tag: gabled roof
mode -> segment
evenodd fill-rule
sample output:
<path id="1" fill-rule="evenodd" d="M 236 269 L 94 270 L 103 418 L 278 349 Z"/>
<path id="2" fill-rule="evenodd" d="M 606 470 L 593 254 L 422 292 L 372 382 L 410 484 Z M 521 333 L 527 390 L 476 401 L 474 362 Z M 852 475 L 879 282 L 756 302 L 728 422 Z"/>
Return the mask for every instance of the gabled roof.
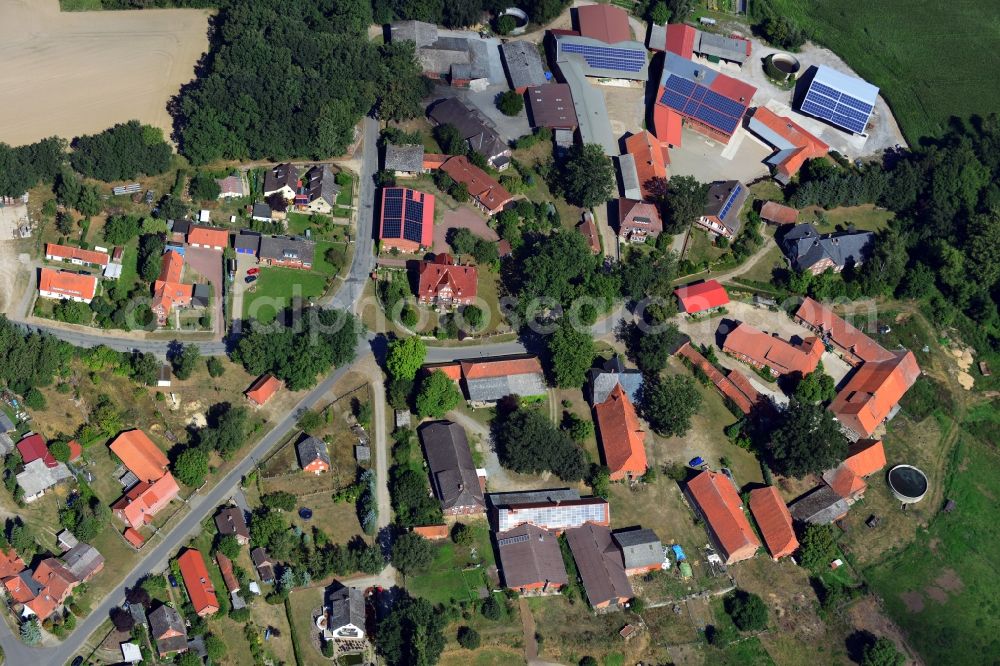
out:
<path id="1" fill-rule="evenodd" d="M 572 94 L 569 84 L 563 83 L 551 83 L 529 88 L 526 93 L 531 118 L 535 127 L 546 127 L 554 129 L 575 129 L 579 124 Z"/>
<path id="2" fill-rule="evenodd" d="M 464 183 L 467 187 L 471 196 L 492 213 L 501 210 L 505 204 L 511 200 L 512 196 L 503 186 L 484 171 L 470 162 L 465 155 L 456 155 L 447 160 L 440 168 L 457 183 Z"/>
<path id="3" fill-rule="evenodd" d="M 506 65 L 512 88 L 516 90 L 531 86 L 538 86 L 546 84 L 545 68 L 535 43 L 519 40 L 514 40 L 503 43 L 500 48 Z"/>
<path id="4" fill-rule="evenodd" d="M 884 468 L 887 463 L 882 440 L 873 440 L 869 439 L 856 442 L 849 447 L 849 454 L 843 463 L 859 476 L 866 477 Z"/>
<path id="5" fill-rule="evenodd" d="M 43 588 L 43 585 L 33 578 L 33 571 L 25 569 L 4 580 L 4 585 L 12 600 L 18 603 L 25 603 L 36 597 Z"/>
<path id="6" fill-rule="evenodd" d="M 92 251 L 70 246 L 48 243 L 46 243 L 45 252 L 46 257 L 56 257 L 62 259 L 76 260 L 86 263 L 99 265 L 103 267 L 109 263 L 109 255 L 105 252 Z"/>
<path id="7" fill-rule="evenodd" d="M 259 405 L 265 404 L 281 387 L 281 381 L 277 379 L 274 375 L 267 373 L 256 380 L 245 393 L 246 397 Z"/>
<path id="8" fill-rule="evenodd" d="M 774 485 L 762 488 L 757 488 L 751 491 L 749 497 L 749 507 L 760 530 L 769 551 L 774 559 L 790 555 L 798 548 L 798 542 L 793 528 L 791 514 Z"/>
<path id="9" fill-rule="evenodd" d="M 626 152 L 633 156 L 638 177 L 638 182 L 641 193 L 643 199 L 652 199 L 662 193 L 663 184 L 667 177 L 667 166 L 670 162 L 666 145 L 650 132 L 644 130 L 628 137 L 625 141 Z"/>
<path id="10" fill-rule="evenodd" d="M 760 213 L 761 219 L 781 225 L 788 224 L 793 224 L 797 222 L 799 212 L 797 209 L 783 205 L 773 201 L 768 201 L 763 204 Z"/>
<path id="11" fill-rule="evenodd" d="M 612 44 L 632 39 L 627 12 L 616 6 L 600 4 L 581 6 L 576 9 L 579 31 L 582 36 L 588 37 Z"/>
<path id="12" fill-rule="evenodd" d="M 184 583 L 195 612 L 200 615 L 206 612 L 213 612 L 212 609 L 218 609 L 218 601 L 215 594 L 215 590 L 202 555 L 197 549 L 188 549 L 181 555 L 177 559 Z"/>
<path id="13" fill-rule="evenodd" d="M 486 402 L 495 401 L 512 394 L 524 396 L 543 395 L 546 391 L 543 372 L 537 357 L 526 355 L 517 355 L 490 359 L 464 360 L 460 362 L 469 400 L 476 402 Z"/>
<path id="14" fill-rule="evenodd" d="M 129 527 L 124 530 L 123 535 L 127 542 L 137 549 L 142 547 L 145 540 L 137 530 L 131 527 Z"/>
<path id="15" fill-rule="evenodd" d="M 350 626 L 364 632 L 366 627 L 366 614 L 364 592 L 357 587 L 344 586 L 330 594 L 329 600 L 330 606 L 328 628 L 336 634 L 337 630 Z"/>
<path id="16" fill-rule="evenodd" d="M 0 580 L 16 575 L 25 569 L 25 563 L 13 548 L 8 546 L 6 550 L 0 549 Z"/>
<path id="17" fill-rule="evenodd" d="M 181 279 L 184 262 L 184 257 L 179 252 L 172 250 L 168 250 L 162 255 L 161 264 L 161 270 L 158 280 L 166 282 L 180 283 Z"/>
<path id="18" fill-rule="evenodd" d="M 304 186 L 309 202 L 321 199 L 331 206 L 335 205 L 341 188 L 336 182 L 335 175 L 329 165 L 315 165 L 305 173 Z"/>
<path id="19" fill-rule="evenodd" d="M 718 181 L 711 184 L 708 190 L 703 216 L 716 218 L 734 235 L 739 231 L 741 224 L 739 214 L 749 195 L 749 190 L 738 181 L 733 180 L 729 181 Z"/>
<path id="20" fill-rule="evenodd" d="M 782 241 L 782 248 L 795 270 L 808 270 L 821 261 L 828 260 L 835 266 L 843 268 L 849 264 L 861 265 L 867 258 L 875 239 L 874 233 L 866 231 L 820 235 L 811 223 L 797 225 L 787 232 Z"/>
<path id="21" fill-rule="evenodd" d="M 460 266 L 440 263 L 436 261 L 423 261 L 418 264 L 418 298 L 438 296 L 442 289 L 449 288 L 454 298 L 475 298 L 477 293 L 477 282 L 478 278 L 477 269 L 471 266 Z"/>
<path id="22" fill-rule="evenodd" d="M 148 615 L 151 636 L 156 642 L 157 651 L 162 654 L 187 650 L 187 639 L 185 623 L 178 611 L 168 605 L 161 605 Z"/>
<path id="23" fill-rule="evenodd" d="M 227 247 L 229 243 L 229 234 L 228 230 L 221 228 L 199 225 L 191 225 L 190 229 L 187 236 L 187 242 L 191 244 L 196 244 L 214 247 Z"/>
<path id="24" fill-rule="evenodd" d="M 43 586 L 43 590 L 39 593 L 39 597 L 47 593 L 54 599 L 56 604 L 60 603 L 69 595 L 72 590 L 80 581 L 61 561 L 53 557 L 49 557 L 42 560 L 36 567 L 32 577 Z M 42 618 L 47 617 L 48 613 L 35 612 Z"/>
<path id="25" fill-rule="evenodd" d="M 664 561 L 663 547 L 660 539 L 652 529 L 646 528 L 632 528 L 628 529 L 615 531 L 612 536 L 622 552 L 625 569 L 629 570 L 661 565 Z"/>
<path id="26" fill-rule="evenodd" d="M 165 454 L 142 430 L 134 429 L 123 432 L 117 436 L 110 446 L 111 450 L 133 474 L 141 480 L 152 481 L 161 478 L 166 472 L 169 462 Z"/>
<path id="27" fill-rule="evenodd" d="M 238 507 L 231 506 L 221 509 L 216 515 L 214 520 L 220 535 L 225 536 L 230 534 L 249 539 L 250 535 L 243 511 Z"/>
<path id="28" fill-rule="evenodd" d="M 643 374 L 637 369 L 626 369 L 621 356 L 616 353 L 612 358 L 604 362 L 601 366 L 590 369 L 591 395 L 592 404 L 598 404 L 605 401 L 613 388 L 620 384 L 629 400 L 634 404 L 638 402 L 643 384 Z"/>
<path id="29" fill-rule="evenodd" d="M 796 312 L 796 317 L 810 326 L 818 330 L 823 337 L 828 337 L 833 342 L 842 348 L 846 349 L 865 362 L 892 360 L 897 355 L 887 350 L 856 328 L 834 313 L 831 309 L 807 296 Z"/>
<path id="30" fill-rule="evenodd" d="M 769 157 L 767 162 L 775 168 L 780 181 L 787 183 L 799 170 L 806 160 L 823 157 L 829 152 L 829 146 L 818 138 L 807 131 L 788 117 L 778 115 L 766 107 L 758 107 L 748 124 L 748 128 L 777 149 L 776 153 Z"/>
<path id="31" fill-rule="evenodd" d="M 232 561 L 220 551 L 215 556 L 227 590 L 231 593 L 240 590 L 240 585 L 235 575 Z"/>
<path id="32" fill-rule="evenodd" d="M 696 504 L 728 561 L 749 557 L 761 546 L 744 513 L 735 487 L 730 479 L 723 474 L 706 470 L 700 473 L 687 483 L 688 492 Z"/>
<path id="33" fill-rule="evenodd" d="M 433 245 L 433 233 L 435 197 L 431 194 L 403 187 L 391 187 L 382 189 L 379 221 L 379 239 L 385 241 L 396 241 L 412 245 L 414 250 L 420 247 L 428 248 Z"/>
<path id="34" fill-rule="evenodd" d="M 647 464 L 644 442 L 645 434 L 640 424 L 634 407 L 620 385 L 616 383 L 605 401 L 595 406 L 596 423 L 606 464 L 613 475 L 628 473 L 640 475 L 646 472 Z"/>
<path id="35" fill-rule="evenodd" d="M 761 400 L 760 394 L 741 373 L 735 370 L 730 370 L 726 376 L 688 342 L 686 342 L 678 349 L 677 353 L 689 360 L 692 365 L 700 369 L 708 378 L 722 395 L 730 400 L 745 414 L 750 414 L 754 406 L 758 404 Z"/>
<path id="36" fill-rule="evenodd" d="M 450 421 L 436 421 L 423 426 L 419 431 L 427 462 L 434 492 L 445 510 L 466 507 L 485 507 L 485 500 L 464 428 L 458 424 Z"/>
<path id="37" fill-rule="evenodd" d="M 231 175 L 221 179 L 215 179 L 220 188 L 220 195 L 228 194 L 238 196 L 245 196 L 246 192 L 244 191 L 242 177 L 235 175 Z"/>
<path id="38" fill-rule="evenodd" d="M 853 375 L 828 407 L 840 423 L 862 437 L 870 437 L 877 427 L 881 424 L 920 375 L 920 369 L 912 352 L 907 351 L 888 361 L 864 363 Z"/>
<path id="39" fill-rule="evenodd" d="M 767 334 L 742 321 L 727 334 L 724 343 L 724 350 L 730 353 L 745 356 L 754 362 L 770 368 L 781 375 L 796 372 L 806 375 L 815 370 L 823 354 L 824 347 L 819 338 L 812 336 L 796 344 L 784 340 Z"/>
<path id="40" fill-rule="evenodd" d="M 78 543 L 65 553 L 62 558 L 68 570 L 76 580 L 87 581 L 103 568 L 105 559 L 95 547 L 85 543 Z"/>
<path id="41" fill-rule="evenodd" d="M 17 484 L 21 487 L 27 497 L 33 497 L 62 481 L 73 478 L 72 474 L 64 463 L 58 461 L 55 467 L 48 467 L 40 458 L 24 465 L 24 470 L 16 475 Z"/>
<path id="42" fill-rule="evenodd" d="M 267 193 L 279 190 L 287 186 L 294 192 L 297 187 L 298 177 L 298 167 L 290 163 L 283 163 L 275 166 L 265 172 L 265 179 L 263 192 Z"/>
<path id="43" fill-rule="evenodd" d="M 666 25 L 666 33 L 665 50 L 673 53 L 689 60 L 692 56 L 695 42 L 699 32 L 691 26 L 681 23 L 675 23 Z"/>
<path id="44" fill-rule="evenodd" d="M 50 452 L 43 437 L 40 434 L 32 433 L 19 440 L 16 446 L 22 458 L 22 462 L 26 464 L 39 459 L 48 467 L 52 468 L 56 467 L 58 463 Z"/>
<path id="45" fill-rule="evenodd" d="M 663 224 L 658 207 L 652 203 L 622 198 L 618 198 L 618 220 L 619 234 L 633 227 L 640 227 L 647 230 L 650 235 L 656 235 L 662 232 Z"/>
<path id="46" fill-rule="evenodd" d="M 730 302 L 728 294 L 722 285 L 716 279 L 711 279 L 678 287 L 674 292 L 681 304 L 682 308 L 685 313 L 691 314 L 726 305 Z"/>
<path id="47" fill-rule="evenodd" d="M 826 471 L 822 474 L 823 481 L 840 496 L 847 499 L 851 499 L 865 491 L 867 487 L 865 480 L 854 473 L 850 468 L 843 464 Z"/>
<path id="48" fill-rule="evenodd" d="M 153 520 L 154 516 L 179 494 L 179 486 L 172 475 L 168 472 L 154 482 L 141 481 L 133 487 L 117 502 L 112 506 L 113 510 L 122 512 L 124 518 L 132 527 L 137 529 Z"/>
<path id="49" fill-rule="evenodd" d="M 329 453 L 325 442 L 313 436 L 308 436 L 297 443 L 296 448 L 300 464 L 304 468 L 313 462 L 320 461 L 329 466 L 330 462 Z"/>
<path id="50" fill-rule="evenodd" d="M 598 254 L 601 250 L 599 234 L 597 227 L 592 214 L 588 211 L 583 214 L 581 222 L 577 224 L 576 228 L 579 233 L 584 236 L 591 251 Z"/>
<path id="51" fill-rule="evenodd" d="M 789 505 L 790 512 L 795 520 L 811 524 L 829 524 L 847 514 L 850 505 L 843 497 L 827 485 L 821 485 Z"/>
<path id="52" fill-rule="evenodd" d="M 66 271 L 41 268 L 39 279 L 39 290 L 60 295 L 69 298 L 75 298 L 92 299 L 96 292 L 97 278 L 93 276 Z"/>
<path id="53" fill-rule="evenodd" d="M 316 243 L 299 236 L 263 236 L 260 240 L 258 255 L 260 259 L 282 262 L 301 262 L 305 264 L 313 264 Z"/>
<path id="54" fill-rule="evenodd" d="M 625 572 L 624 563 L 620 551 L 614 542 L 609 528 L 591 523 L 566 531 L 566 537 L 578 569 L 588 600 L 593 608 L 610 603 L 615 604 L 621 599 L 630 599 L 634 594 Z"/>
<path id="55" fill-rule="evenodd" d="M 569 582 L 557 537 L 552 533 L 530 524 L 523 524 L 508 531 L 496 533 L 497 551 L 499 555 L 498 565 L 506 588 L 512 588 L 540 584 L 565 585 Z"/>

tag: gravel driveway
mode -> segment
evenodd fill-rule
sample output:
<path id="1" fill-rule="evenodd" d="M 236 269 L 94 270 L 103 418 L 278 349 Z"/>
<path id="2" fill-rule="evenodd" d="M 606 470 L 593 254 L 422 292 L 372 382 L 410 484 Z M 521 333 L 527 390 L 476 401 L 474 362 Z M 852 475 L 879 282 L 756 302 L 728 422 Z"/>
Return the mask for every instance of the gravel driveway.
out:
<path id="1" fill-rule="evenodd" d="M 213 298 L 211 313 L 214 333 L 219 334 L 223 331 L 224 325 L 222 311 L 223 265 L 223 252 L 202 248 L 187 247 L 185 255 L 185 261 L 189 268 L 193 270 L 213 285 Z"/>
<path id="2" fill-rule="evenodd" d="M 486 240 L 493 241 L 499 240 L 499 236 L 487 223 L 480 213 L 468 206 L 463 205 L 456 209 L 447 211 L 444 215 L 441 223 L 436 225 L 434 229 L 434 240 L 433 249 L 434 253 L 452 252 L 447 242 L 447 232 L 453 228 L 467 228 L 475 235 Z"/>

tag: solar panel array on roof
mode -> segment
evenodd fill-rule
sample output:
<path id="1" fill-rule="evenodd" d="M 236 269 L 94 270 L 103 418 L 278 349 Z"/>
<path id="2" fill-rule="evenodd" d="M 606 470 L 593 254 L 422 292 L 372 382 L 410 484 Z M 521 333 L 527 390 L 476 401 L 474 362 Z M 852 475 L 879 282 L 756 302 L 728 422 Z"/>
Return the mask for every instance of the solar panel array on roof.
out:
<path id="1" fill-rule="evenodd" d="M 421 242 L 422 238 L 423 202 L 417 200 L 415 191 L 409 190 L 406 197 L 407 201 L 403 225 L 403 238 L 417 243 Z"/>
<path id="2" fill-rule="evenodd" d="M 397 238 L 401 237 L 402 227 L 403 202 L 402 201 L 403 193 L 401 189 L 388 189 L 384 191 L 384 208 L 382 224 L 382 237 Z"/>
<path id="3" fill-rule="evenodd" d="M 528 534 L 517 535 L 517 536 L 498 539 L 497 542 L 498 547 L 502 547 L 528 541 L 530 537 Z"/>
<path id="4" fill-rule="evenodd" d="M 561 51 L 568 53 L 575 53 L 583 56 L 589 66 L 594 68 L 635 72 L 641 71 L 647 62 L 645 51 L 617 48 L 610 46 L 595 46 L 565 42 L 561 44 Z"/>
<path id="5" fill-rule="evenodd" d="M 664 83 L 664 92 L 660 100 L 661 103 L 678 112 L 700 121 L 727 134 L 732 134 L 736 129 L 745 110 L 745 105 L 716 93 L 704 86 L 676 75 L 671 74 Z"/>
<path id="6" fill-rule="evenodd" d="M 737 199 L 742 189 L 742 184 L 738 184 L 733 189 L 729 197 L 720 212 L 718 216 L 720 219 L 724 219 L 727 215 Z"/>
<path id="7" fill-rule="evenodd" d="M 863 133 L 873 110 L 873 105 L 815 80 L 811 84 L 802 103 L 801 110 L 806 113 L 827 121 L 842 128 L 855 133 Z"/>

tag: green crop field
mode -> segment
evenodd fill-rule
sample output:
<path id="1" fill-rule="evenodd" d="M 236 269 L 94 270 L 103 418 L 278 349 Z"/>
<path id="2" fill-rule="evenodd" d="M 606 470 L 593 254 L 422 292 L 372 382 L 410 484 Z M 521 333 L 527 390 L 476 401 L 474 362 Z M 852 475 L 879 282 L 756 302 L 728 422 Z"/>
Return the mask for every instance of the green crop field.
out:
<path id="1" fill-rule="evenodd" d="M 1000 654 L 1000 568 L 996 556 L 1000 541 L 1000 527 L 996 520 L 996 479 L 1000 477 L 1000 457 L 995 450 L 967 435 L 962 435 L 953 458 L 945 496 L 954 500 L 958 507 L 951 513 L 939 514 L 926 530 L 918 532 L 917 539 L 900 553 L 866 572 L 868 581 L 884 599 L 888 611 L 904 630 L 926 663 L 982 663 L 983 656 Z"/>
<path id="2" fill-rule="evenodd" d="M 939 136 L 947 129 L 950 116 L 966 118 L 972 115 L 985 115 L 1000 108 L 1000 87 L 994 82 L 995 73 L 1000 67 L 1000 52 L 995 47 L 1000 41 L 1000 3 L 983 0 L 877 0 L 767 0 L 778 13 L 796 19 L 813 40 L 833 50 L 863 77 L 881 88 L 909 143 L 914 144 L 922 136 Z"/>

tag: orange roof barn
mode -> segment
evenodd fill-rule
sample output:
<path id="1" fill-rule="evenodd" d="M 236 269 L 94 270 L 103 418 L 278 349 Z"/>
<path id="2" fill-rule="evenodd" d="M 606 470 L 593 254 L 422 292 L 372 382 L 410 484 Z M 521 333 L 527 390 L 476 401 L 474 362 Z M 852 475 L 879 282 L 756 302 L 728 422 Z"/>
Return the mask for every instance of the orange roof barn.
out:
<path id="1" fill-rule="evenodd" d="M 783 557 L 791 555 L 799 546 L 793 527 L 791 515 L 785 503 L 774 486 L 769 486 L 762 488 L 757 488 L 751 491 L 749 497 L 749 507 L 755 519 L 769 551 L 773 559 L 777 560 Z"/>
<path id="2" fill-rule="evenodd" d="M 605 461 L 611 472 L 610 476 L 611 480 L 642 476 L 647 470 L 647 461 L 644 445 L 644 432 L 641 427 L 634 407 L 619 382 L 612 390 L 605 401 L 595 406 L 596 420 Z"/>
<path id="3" fill-rule="evenodd" d="M 702 516 L 726 564 L 731 564 L 752 557 L 761 545 L 744 514 L 739 496 L 733 483 L 723 474 L 710 471 L 703 471 L 686 484 L 687 493 Z"/>
<path id="4" fill-rule="evenodd" d="M 187 591 L 196 614 L 202 617 L 217 612 L 219 608 L 214 587 L 202 555 L 197 549 L 187 549 L 177 560 Z"/>
<path id="5" fill-rule="evenodd" d="M 148 481 L 154 481 L 167 474 L 168 458 L 142 430 L 134 429 L 120 433 L 110 445 L 111 450 L 123 463 L 127 468 L 141 480 Z"/>
<path id="6" fill-rule="evenodd" d="M 262 406 L 279 390 L 282 384 L 274 375 L 268 373 L 257 379 L 245 393 L 246 397 L 257 406 Z"/>

